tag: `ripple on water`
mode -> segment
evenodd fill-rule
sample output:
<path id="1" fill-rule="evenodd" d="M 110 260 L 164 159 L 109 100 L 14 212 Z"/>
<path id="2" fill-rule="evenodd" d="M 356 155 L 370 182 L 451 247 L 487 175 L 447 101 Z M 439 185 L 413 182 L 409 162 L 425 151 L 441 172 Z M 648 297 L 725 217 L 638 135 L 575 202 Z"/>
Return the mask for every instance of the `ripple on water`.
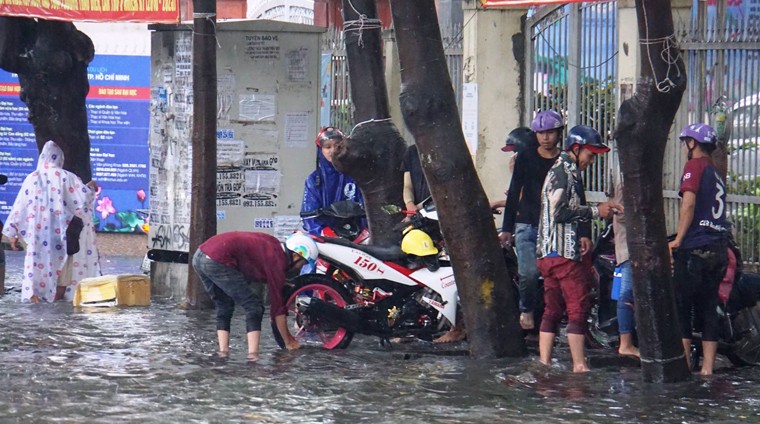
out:
<path id="1" fill-rule="evenodd" d="M 230 358 L 217 358 L 214 315 L 209 311 L 182 311 L 172 302 L 156 301 L 148 308 L 121 308 L 91 311 L 77 310 L 67 304 L 41 305 L 20 304 L 18 294 L 0 298 L 0 377 L 2 422 L 30 422 L 51 421 L 109 423 L 124 420 L 135 422 L 255 422 L 272 423 L 351 422 L 392 423 L 404 421 L 434 423 L 475 422 L 589 422 L 737 422 L 758 420 L 760 371 L 756 368 L 730 369 L 724 361 L 715 377 L 664 386 L 642 384 L 637 368 L 607 366 L 578 377 L 567 372 L 568 354 L 564 346 L 558 348 L 559 367 L 540 367 L 534 357 L 474 361 L 466 357 L 432 355 L 424 344 L 418 353 L 413 346 L 387 351 L 372 338 L 357 337 L 348 350 L 328 351 L 316 349 L 288 352 L 278 350 L 265 324 L 260 360 L 251 363 L 245 359 L 244 321 L 240 312 L 234 317 Z"/>

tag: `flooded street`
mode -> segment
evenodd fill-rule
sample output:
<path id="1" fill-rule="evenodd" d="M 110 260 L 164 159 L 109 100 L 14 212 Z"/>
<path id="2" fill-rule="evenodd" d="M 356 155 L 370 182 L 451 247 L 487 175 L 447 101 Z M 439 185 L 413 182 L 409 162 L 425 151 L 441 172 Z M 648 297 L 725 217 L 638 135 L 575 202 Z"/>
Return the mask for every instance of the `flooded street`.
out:
<path id="1" fill-rule="evenodd" d="M 267 324 L 263 330 L 261 358 L 256 362 L 246 361 L 242 314 L 237 314 L 233 323 L 230 358 L 217 358 L 214 324 L 211 311 L 182 311 L 175 302 L 155 300 L 151 307 L 79 310 L 66 303 L 39 305 L 20 304 L 18 292 L 0 298 L 0 422 L 152 422 L 260 422 L 264 423 L 315 422 L 423 422 L 427 423 L 482 422 L 760 422 L 760 368 L 733 368 L 723 359 L 716 376 L 672 385 L 642 384 L 638 368 L 620 365 L 611 355 L 591 352 L 592 373 L 572 376 L 567 370 L 570 358 L 566 350 L 559 350 L 561 367 L 547 369 L 537 365 L 535 351 L 526 358 L 476 361 L 460 355 L 431 354 L 432 345 L 413 344 L 386 351 L 373 338 L 358 337 L 346 351 L 326 351 L 312 348 L 288 353 L 277 349 Z M 104 273 L 138 273 L 141 258 L 111 256 L 103 263 Z M 21 284 L 13 270 L 18 270 L 23 260 L 21 252 L 8 252 L 8 287 Z"/>

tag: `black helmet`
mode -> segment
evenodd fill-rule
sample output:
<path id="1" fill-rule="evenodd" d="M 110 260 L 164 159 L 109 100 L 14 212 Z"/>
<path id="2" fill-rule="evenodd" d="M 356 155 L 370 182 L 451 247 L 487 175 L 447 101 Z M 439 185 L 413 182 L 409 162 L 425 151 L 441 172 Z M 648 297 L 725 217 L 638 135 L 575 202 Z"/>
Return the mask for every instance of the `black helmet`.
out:
<path id="1" fill-rule="evenodd" d="M 564 144 L 565 150 L 570 150 L 577 145 L 590 150 L 594 153 L 599 154 L 608 152 L 611 149 L 603 143 L 600 135 L 597 131 L 590 127 L 585 125 L 577 125 L 570 130 Z"/>
<path id="2" fill-rule="evenodd" d="M 507 136 L 504 147 L 500 150 L 507 152 L 512 151 L 518 153 L 527 149 L 534 148 L 538 146 L 536 135 L 529 127 L 518 127 L 510 132 Z"/>

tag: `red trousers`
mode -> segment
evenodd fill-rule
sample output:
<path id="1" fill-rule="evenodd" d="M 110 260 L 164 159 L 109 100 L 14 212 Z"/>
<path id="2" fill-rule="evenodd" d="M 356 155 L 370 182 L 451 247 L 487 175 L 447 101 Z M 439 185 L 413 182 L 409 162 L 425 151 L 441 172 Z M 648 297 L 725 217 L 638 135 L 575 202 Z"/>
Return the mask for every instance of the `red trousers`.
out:
<path id="1" fill-rule="evenodd" d="M 587 327 L 587 320 L 591 305 L 590 295 L 593 278 L 589 261 L 584 257 L 584 262 L 578 262 L 562 257 L 545 257 L 537 260 L 537 266 L 544 279 L 544 294 L 545 308 L 540 327 L 540 332 L 557 333 L 559 324 L 562 319 L 565 308 L 568 316 L 567 334 L 584 334 Z"/>

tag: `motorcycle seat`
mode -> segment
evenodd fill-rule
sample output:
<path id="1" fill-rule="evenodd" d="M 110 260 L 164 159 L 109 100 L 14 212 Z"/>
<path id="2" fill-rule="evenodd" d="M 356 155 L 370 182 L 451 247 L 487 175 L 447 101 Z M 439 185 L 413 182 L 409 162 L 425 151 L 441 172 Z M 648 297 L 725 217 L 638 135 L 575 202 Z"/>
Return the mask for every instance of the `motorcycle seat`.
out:
<path id="1" fill-rule="evenodd" d="M 342 238 L 324 237 L 323 240 L 328 243 L 354 248 L 364 252 L 374 257 L 383 261 L 395 261 L 403 259 L 407 256 L 406 255 L 399 246 L 391 245 L 393 246 L 387 246 L 367 245 L 357 244 Z"/>

